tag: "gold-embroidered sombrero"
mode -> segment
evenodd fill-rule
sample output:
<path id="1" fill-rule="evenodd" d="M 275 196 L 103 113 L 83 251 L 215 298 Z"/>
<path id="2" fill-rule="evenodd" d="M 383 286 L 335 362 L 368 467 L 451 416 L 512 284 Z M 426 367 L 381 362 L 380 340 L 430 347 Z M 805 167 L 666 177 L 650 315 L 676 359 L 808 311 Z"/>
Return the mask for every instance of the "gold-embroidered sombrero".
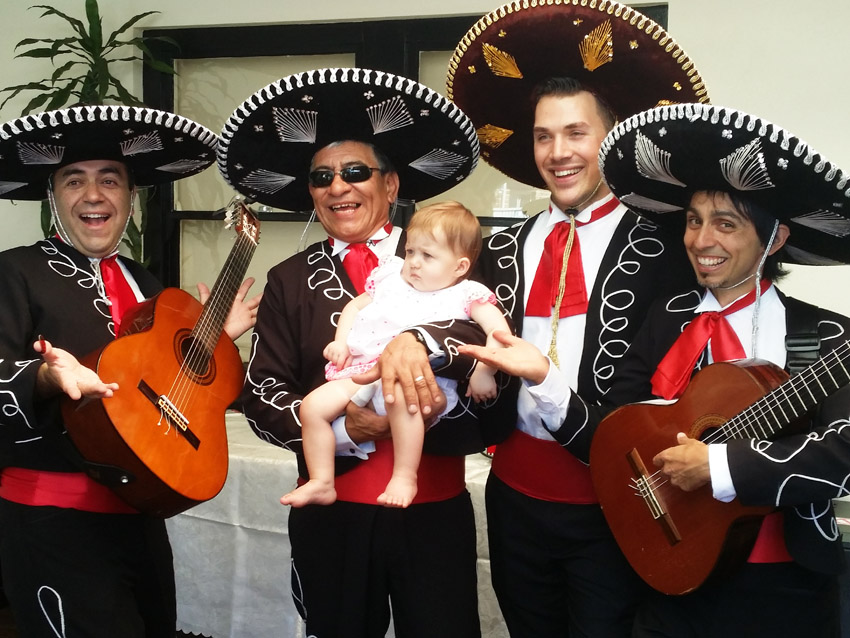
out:
<path id="1" fill-rule="evenodd" d="M 661 223 L 684 223 L 682 211 L 688 206 L 693 192 L 702 190 L 732 192 L 750 201 L 789 226 L 791 232 L 785 246 L 784 262 L 813 265 L 850 263 L 850 176 L 791 133 L 762 118 L 726 107 L 701 104 L 680 104 L 653 108 L 635 115 L 618 124 L 602 142 L 599 157 L 600 168 L 611 191 L 627 206 Z"/>
<path id="2" fill-rule="evenodd" d="M 447 81 L 448 96 L 473 120 L 481 143 L 481 156 L 485 161 L 512 178 L 533 186 L 546 187 L 533 162 L 533 106 L 530 99 L 534 87 L 544 79 L 557 76 L 572 77 L 600 95 L 613 109 L 620 119 L 659 104 L 708 101 L 707 90 L 693 63 L 678 44 L 658 24 L 632 8 L 606 0 L 524 0 L 509 3 L 482 17 L 459 42 L 449 65 Z"/>
<path id="3" fill-rule="evenodd" d="M 48 177 L 61 166 L 87 160 L 120 160 L 132 171 L 136 186 L 143 187 L 174 181 L 200 172 L 214 163 L 218 136 L 211 130 L 187 118 L 165 111 L 141 107 L 117 105 L 88 105 L 31 114 L 0 125 L 0 198 L 19 200 L 40 200 L 46 198 Z"/>
<path id="4" fill-rule="evenodd" d="M 332 142 L 351 140 L 373 144 L 391 160 L 399 176 L 399 198 L 418 201 L 438 195 L 466 178 L 477 165 L 479 146 L 473 124 L 460 108 L 444 96 L 414 80 L 381 71 L 356 68 L 324 68 L 293 74 L 262 88 L 236 108 L 223 127 L 218 155 L 218 167 L 225 180 L 238 191 L 258 202 L 286 210 L 305 211 L 313 207 L 308 188 L 309 165 L 316 152 Z"/>

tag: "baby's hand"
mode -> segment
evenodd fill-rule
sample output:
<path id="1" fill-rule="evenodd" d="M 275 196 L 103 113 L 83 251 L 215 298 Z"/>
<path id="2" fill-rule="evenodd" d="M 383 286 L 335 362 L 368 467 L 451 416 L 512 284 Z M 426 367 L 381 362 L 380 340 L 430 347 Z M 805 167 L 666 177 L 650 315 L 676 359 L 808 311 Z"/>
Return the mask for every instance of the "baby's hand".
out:
<path id="1" fill-rule="evenodd" d="M 471 397 L 478 403 L 488 400 L 497 398 L 497 387 L 493 370 L 479 363 L 473 372 L 469 380 L 466 396 Z"/>
<path id="2" fill-rule="evenodd" d="M 335 365 L 337 369 L 343 369 L 352 363 L 351 353 L 347 345 L 344 341 L 335 341 L 329 343 L 323 351 L 323 356 Z"/>

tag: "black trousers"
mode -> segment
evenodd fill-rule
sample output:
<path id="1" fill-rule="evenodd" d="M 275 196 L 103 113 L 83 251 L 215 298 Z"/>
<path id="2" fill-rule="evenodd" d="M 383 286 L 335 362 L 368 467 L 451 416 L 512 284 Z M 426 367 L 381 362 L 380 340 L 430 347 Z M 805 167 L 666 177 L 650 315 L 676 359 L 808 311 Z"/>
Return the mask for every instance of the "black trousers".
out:
<path id="1" fill-rule="evenodd" d="M 486 487 L 488 530 L 493 585 L 510 634 L 514 638 L 601 638 L 630 637 L 635 610 L 648 589 L 630 567 L 616 544 L 598 505 L 578 505 L 548 502 L 528 497 L 514 490 L 491 474 Z"/>
<path id="2" fill-rule="evenodd" d="M 634 634 L 635 638 L 732 638 L 738 636 L 780 638 L 839 638 L 839 606 L 837 577 L 813 572 L 794 563 L 748 564 L 733 576 L 723 581 L 709 582 L 693 593 L 681 596 L 668 596 L 654 592 L 638 613 Z"/>
<path id="3" fill-rule="evenodd" d="M 5 591 L 11 605 L 19 637 L 24 638 L 174 638 L 176 627 L 176 602 L 171 549 L 163 520 L 132 514 L 102 514 L 52 507 L 31 507 L 0 499 L 0 563 Z"/>
<path id="4" fill-rule="evenodd" d="M 292 583 L 293 599 L 307 625 L 307 634 L 319 638 L 379 638 L 385 636 L 389 626 L 391 605 L 396 638 L 476 638 L 480 636 L 477 601 L 475 522 L 469 493 L 464 492 L 457 497 L 441 502 L 421 504 L 404 509 L 340 502 L 327 506 L 310 506 L 291 510 L 288 529 L 292 546 Z"/>

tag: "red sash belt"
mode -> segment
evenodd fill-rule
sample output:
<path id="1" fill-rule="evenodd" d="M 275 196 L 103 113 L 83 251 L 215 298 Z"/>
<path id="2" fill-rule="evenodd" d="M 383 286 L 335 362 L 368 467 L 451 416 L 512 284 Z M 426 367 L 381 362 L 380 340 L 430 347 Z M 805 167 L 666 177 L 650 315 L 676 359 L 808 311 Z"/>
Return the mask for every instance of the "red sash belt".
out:
<path id="1" fill-rule="evenodd" d="M 83 473 L 52 472 L 12 467 L 6 467 L 0 473 L 0 498 L 16 503 L 33 506 L 51 506 L 100 513 L 139 513 L 123 501 L 109 488 L 95 481 Z"/>
<path id="2" fill-rule="evenodd" d="M 787 549 L 784 538 L 784 517 L 783 512 L 774 512 L 764 518 L 753 548 L 748 559 L 749 563 L 768 563 L 789 562 L 794 561 Z"/>
<path id="3" fill-rule="evenodd" d="M 392 475 L 393 461 L 393 449 L 391 440 L 376 441 L 376 451 L 370 454 L 368 460 L 358 464 L 354 469 L 335 478 L 335 486 L 338 500 L 375 505 L 379 495 L 383 493 Z M 433 456 L 423 454 L 418 469 L 418 492 L 412 504 L 443 501 L 455 497 L 465 489 L 465 458 L 461 456 Z"/>
<path id="4" fill-rule="evenodd" d="M 537 439 L 519 430 L 514 430 L 511 436 L 504 442 L 496 446 L 492 464 L 492 472 L 501 480 L 514 489 L 528 496 L 547 501 L 580 504 L 598 503 L 592 484 L 589 468 L 564 449 L 558 442 Z"/>

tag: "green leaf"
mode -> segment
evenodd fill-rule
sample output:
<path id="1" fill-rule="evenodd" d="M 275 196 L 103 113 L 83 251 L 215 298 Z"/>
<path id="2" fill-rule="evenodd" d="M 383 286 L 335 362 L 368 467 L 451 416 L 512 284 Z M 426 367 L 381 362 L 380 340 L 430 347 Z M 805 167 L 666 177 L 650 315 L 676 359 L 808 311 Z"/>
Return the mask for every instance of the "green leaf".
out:
<path id="1" fill-rule="evenodd" d="M 31 100 L 26 106 L 22 112 L 22 116 L 28 114 L 42 106 L 50 97 L 50 93 L 41 93 Z"/>
<path id="2" fill-rule="evenodd" d="M 1 88 L 0 92 L 11 91 L 15 91 L 11 97 L 18 94 L 22 90 L 48 90 L 49 86 L 45 85 L 42 80 L 38 82 L 31 82 L 23 85 L 19 85 Z"/>
<path id="3" fill-rule="evenodd" d="M 166 36 L 152 36 L 143 38 L 147 42 L 154 41 L 158 42 L 162 42 L 168 44 L 173 47 L 176 51 L 180 52 L 180 46 L 178 42 L 174 39 L 170 37 Z"/>
<path id="4" fill-rule="evenodd" d="M 22 52 L 14 57 L 18 58 L 22 57 L 41 58 L 53 58 L 55 54 L 54 50 L 51 46 L 50 48 L 40 48 Z"/>
<path id="5" fill-rule="evenodd" d="M 116 90 L 118 101 L 130 105 L 140 105 L 143 103 L 123 87 L 123 85 L 115 78 L 111 78 L 111 84 Z"/>
<path id="6" fill-rule="evenodd" d="M 91 43 L 91 51 L 99 51 L 103 48 L 102 29 L 102 23 L 99 12 L 97 0 L 86 0 L 85 6 L 89 29 L 89 36 Z"/>
<path id="7" fill-rule="evenodd" d="M 53 43 L 56 39 L 50 39 L 42 38 L 38 39 L 30 38 L 22 40 L 15 45 L 15 49 L 16 49 L 22 46 L 27 46 L 32 44 L 41 43 Z"/>
<path id="8" fill-rule="evenodd" d="M 10 95 L 0 104 L 0 109 L 2 109 L 8 101 L 14 98 L 24 90 L 33 90 L 48 91 L 50 87 L 37 83 L 31 83 L 26 85 L 22 85 L 15 87 L 7 87 L 1 90 L 0 91 L 11 91 Z M 27 113 L 23 113 L 24 116 Z"/>
<path id="9" fill-rule="evenodd" d="M 37 8 L 42 8 L 46 10 L 42 13 L 41 17 L 45 17 L 49 15 L 56 15 L 64 19 L 71 24 L 74 29 L 81 37 L 85 37 L 87 35 L 83 24 L 80 20 L 71 17 L 63 13 L 48 5 L 34 5 L 30 7 L 30 9 Z"/>
<path id="10" fill-rule="evenodd" d="M 101 59 L 97 60 L 95 66 L 95 71 L 97 79 L 97 90 L 100 98 L 99 103 L 102 103 L 103 99 L 102 98 L 107 94 L 109 87 L 111 76 L 109 72 L 107 60 Z"/>
<path id="11" fill-rule="evenodd" d="M 153 59 L 146 59 L 145 64 L 157 71 L 171 75 L 176 75 L 175 69 L 170 65 L 160 61 Z"/>
<path id="12" fill-rule="evenodd" d="M 140 20 L 150 15 L 160 13 L 159 11 L 149 11 L 133 16 L 131 19 L 110 35 L 107 41 L 107 46 L 111 45 L 119 35 L 131 27 Z"/>
<path id="13" fill-rule="evenodd" d="M 51 82 L 55 83 L 60 77 L 72 68 L 72 67 L 81 63 L 80 61 L 72 60 L 67 62 L 60 67 L 55 70 L 51 77 Z"/>
<path id="14" fill-rule="evenodd" d="M 47 108 L 51 110 L 64 106 L 69 100 L 71 93 L 80 81 L 79 79 L 70 81 L 65 87 L 60 89 L 53 94 L 53 98 Z"/>
<path id="15" fill-rule="evenodd" d="M 45 238 L 53 236 L 52 219 L 49 203 L 45 200 L 41 202 L 40 215 L 40 221 L 43 234 Z"/>

